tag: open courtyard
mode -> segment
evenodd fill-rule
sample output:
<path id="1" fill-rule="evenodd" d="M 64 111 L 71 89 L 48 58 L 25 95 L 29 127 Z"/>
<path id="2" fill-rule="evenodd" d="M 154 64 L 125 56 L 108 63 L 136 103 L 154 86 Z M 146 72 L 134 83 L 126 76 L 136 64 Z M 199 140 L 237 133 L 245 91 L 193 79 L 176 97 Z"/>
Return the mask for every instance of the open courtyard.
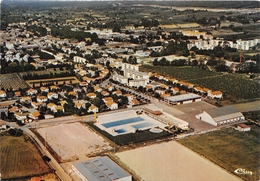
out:
<path id="1" fill-rule="evenodd" d="M 73 123 L 71 124 L 61 124 L 49 127 L 41 128 L 37 130 L 41 136 L 63 161 L 67 161 L 76 160 L 81 158 L 85 158 L 89 155 L 99 153 L 111 149 L 109 142 L 106 141 L 100 136 L 85 126 L 80 123 Z"/>
<path id="2" fill-rule="evenodd" d="M 190 150 L 176 141 L 169 141 L 171 142 L 157 144 L 136 149 L 117 153 L 116 155 L 123 163 L 129 167 L 138 175 L 144 180 L 151 181 L 163 181 L 167 180 L 186 181 L 209 181 L 207 180 L 216 181 L 221 181 L 226 180 L 233 181 L 240 180 L 239 178 L 229 173 L 220 167 L 211 162 L 203 157 Z"/>

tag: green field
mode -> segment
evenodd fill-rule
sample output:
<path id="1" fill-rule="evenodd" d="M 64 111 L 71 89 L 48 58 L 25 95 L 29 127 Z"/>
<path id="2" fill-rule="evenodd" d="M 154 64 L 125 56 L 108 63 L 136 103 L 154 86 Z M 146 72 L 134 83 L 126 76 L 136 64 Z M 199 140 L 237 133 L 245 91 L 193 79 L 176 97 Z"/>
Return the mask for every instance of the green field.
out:
<path id="1" fill-rule="evenodd" d="M 205 87 L 212 90 L 219 90 L 223 92 L 225 97 L 232 99 L 237 101 L 243 99 L 252 100 L 260 97 L 260 84 L 249 79 L 241 76 L 230 74 L 225 74 L 204 70 L 198 68 L 188 67 L 173 67 L 171 66 L 167 67 L 143 65 L 140 70 L 143 71 L 157 72 L 158 73 L 165 76 L 169 76 L 175 78 L 179 80 L 186 81 L 195 85 L 198 85 L 202 87 Z"/>
<path id="2" fill-rule="evenodd" d="M 36 148 L 29 140 L 26 136 L 16 137 L 7 135 L 1 135 L 0 138 L 0 151 L 1 155 L 0 159 L 1 161 L 0 168 L 1 178 L 4 179 L 13 178 L 30 177 L 38 175 L 45 174 L 50 172 L 50 169 L 44 161 L 43 161 L 39 152 Z"/>
<path id="3" fill-rule="evenodd" d="M 251 134 L 244 132 L 240 132 L 235 130 L 231 128 L 226 128 L 221 130 L 199 135 L 196 135 L 191 137 L 187 137 L 179 140 L 179 142 L 194 151 L 204 156 L 212 161 L 217 164 L 231 172 L 234 172 L 237 168 L 242 168 L 253 172 L 253 175 L 241 175 L 243 179 L 250 181 L 255 179 L 259 181 L 259 175 L 260 171 L 259 169 L 260 157 L 260 153 L 259 138 L 254 136 Z M 257 130 L 259 131 L 259 127 Z"/>

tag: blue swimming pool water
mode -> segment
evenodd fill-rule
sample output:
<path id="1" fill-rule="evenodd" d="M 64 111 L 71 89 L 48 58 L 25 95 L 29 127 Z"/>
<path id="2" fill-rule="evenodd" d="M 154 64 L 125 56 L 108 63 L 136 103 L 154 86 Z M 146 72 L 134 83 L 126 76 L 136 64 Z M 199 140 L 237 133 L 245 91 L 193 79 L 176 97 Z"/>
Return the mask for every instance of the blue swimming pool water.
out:
<path id="1" fill-rule="evenodd" d="M 140 117 L 135 117 L 133 118 L 125 119 L 112 122 L 101 124 L 105 127 L 108 128 L 122 125 L 127 124 L 133 123 L 137 122 L 144 121 L 144 119 Z"/>
<path id="2" fill-rule="evenodd" d="M 147 122 L 143 122 L 145 123 L 135 124 L 137 125 L 132 125 L 133 128 L 138 129 L 142 128 L 149 127 L 153 126 L 154 124 Z"/>
<path id="3" fill-rule="evenodd" d="M 127 132 L 125 129 L 119 129 L 117 130 L 114 131 L 119 134 Z"/>

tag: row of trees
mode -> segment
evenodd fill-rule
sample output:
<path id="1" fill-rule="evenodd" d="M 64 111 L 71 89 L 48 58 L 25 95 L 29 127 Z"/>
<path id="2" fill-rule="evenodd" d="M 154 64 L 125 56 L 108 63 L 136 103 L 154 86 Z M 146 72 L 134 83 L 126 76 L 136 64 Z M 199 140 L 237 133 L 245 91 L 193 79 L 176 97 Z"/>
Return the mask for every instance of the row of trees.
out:
<path id="1" fill-rule="evenodd" d="M 27 26 L 26 28 L 27 30 L 33 32 L 35 35 L 40 36 L 38 35 L 45 36 L 47 35 L 47 31 L 46 28 L 34 25 L 30 26 Z"/>
<path id="2" fill-rule="evenodd" d="M 133 64 L 137 64 L 137 58 L 132 56 L 129 56 L 128 59 L 125 57 L 123 58 L 122 62 L 125 63 Z"/>
<path id="3" fill-rule="evenodd" d="M 159 61 L 157 58 L 152 61 L 154 62 L 152 62 L 154 66 L 182 66 L 186 65 L 186 59 L 177 59 L 170 61 L 165 58 L 164 56 L 163 59 L 162 57 Z"/>
<path id="4" fill-rule="evenodd" d="M 55 71 L 54 73 L 52 72 L 44 74 L 39 74 L 35 73 L 31 74 L 32 73 L 28 73 L 24 75 L 23 74 L 23 79 L 26 80 L 33 80 L 42 79 L 57 78 L 62 77 L 75 76 L 75 72 L 72 70 L 69 71 L 57 73 Z"/>
<path id="5" fill-rule="evenodd" d="M 165 56 L 169 55 L 176 54 L 179 56 L 189 56 L 189 51 L 187 47 L 187 43 L 183 41 L 174 41 L 176 42 L 170 41 L 172 42 L 169 42 L 166 46 L 161 52 L 157 52 L 153 51 L 150 56 L 155 57 Z"/>
<path id="6" fill-rule="evenodd" d="M 99 42 L 99 39 L 97 34 L 96 33 L 92 33 L 92 34 L 87 32 L 81 31 L 73 31 L 69 28 L 71 27 L 52 27 L 51 30 L 52 36 L 63 38 L 66 38 L 75 39 L 79 41 L 85 41 L 85 38 L 89 38 L 92 40 L 89 42 Z"/>

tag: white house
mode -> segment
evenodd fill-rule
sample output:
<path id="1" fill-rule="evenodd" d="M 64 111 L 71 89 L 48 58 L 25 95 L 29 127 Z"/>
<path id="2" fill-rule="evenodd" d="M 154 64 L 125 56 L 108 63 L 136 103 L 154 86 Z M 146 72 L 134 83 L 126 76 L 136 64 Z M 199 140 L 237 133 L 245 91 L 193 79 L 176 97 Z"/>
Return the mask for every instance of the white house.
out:
<path id="1" fill-rule="evenodd" d="M 171 89 L 173 93 L 174 94 L 175 94 L 179 93 L 179 89 L 176 87 L 172 87 Z"/>
<path id="2" fill-rule="evenodd" d="M 15 113 L 14 114 L 15 118 L 20 121 L 23 121 L 27 119 L 27 116 L 30 114 L 27 112 L 25 113 L 17 112 Z"/>
<path id="3" fill-rule="evenodd" d="M 118 108 L 118 104 L 117 103 L 112 101 L 108 101 L 107 103 L 106 101 L 106 106 L 111 110 L 119 109 Z"/>
<path id="4" fill-rule="evenodd" d="M 55 107 L 53 112 L 55 113 L 59 111 L 64 112 L 65 112 L 64 107 L 62 106 L 57 106 Z"/>
<path id="5" fill-rule="evenodd" d="M 108 91 L 112 91 L 114 88 L 114 87 L 110 85 L 106 85 L 106 87 L 105 87 Z"/>
<path id="6" fill-rule="evenodd" d="M 91 99 L 92 99 L 96 98 L 96 94 L 92 92 L 88 93 L 85 95 L 90 98 Z"/>
<path id="7" fill-rule="evenodd" d="M 54 112 L 55 108 L 56 106 L 57 108 L 57 105 L 53 103 L 48 103 L 47 105 L 47 109 L 49 109 Z"/>
<path id="8" fill-rule="evenodd" d="M 94 86 L 94 91 L 97 92 L 101 92 L 102 90 L 103 89 L 98 86 Z"/>
<path id="9" fill-rule="evenodd" d="M 35 109 L 38 109 L 41 104 L 41 102 L 31 102 L 31 106 Z"/>
<path id="10" fill-rule="evenodd" d="M 31 113 L 27 116 L 30 118 L 34 120 L 37 120 L 40 115 L 40 112 L 38 111 Z"/>
<path id="11" fill-rule="evenodd" d="M 6 124 L 4 121 L 0 120 L 0 129 L 7 129 L 7 125 Z"/>
<path id="12" fill-rule="evenodd" d="M 47 102 L 47 100 L 48 100 L 46 96 L 40 95 L 38 96 L 37 97 L 37 102 L 43 103 L 41 102 Z"/>
<path id="13" fill-rule="evenodd" d="M 208 92 L 208 95 L 207 96 L 212 99 L 220 99 L 224 96 L 223 95 L 221 91 L 213 91 L 213 93 L 210 89 Z"/>
<path id="14" fill-rule="evenodd" d="M 93 112 L 98 112 L 99 110 L 97 106 L 93 105 L 91 105 L 88 110 L 89 114 L 91 112 L 95 113 Z"/>
<path id="15" fill-rule="evenodd" d="M 105 91 L 103 91 L 100 93 L 104 96 L 109 96 L 110 95 L 109 92 Z"/>
<path id="16" fill-rule="evenodd" d="M 47 98 L 50 99 L 58 99 L 58 94 L 54 92 L 50 92 L 47 94 Z"/>
<path id="17" fill-rule="evenodd" d="M 7 96 L 5 91 L 1 90 L 0 91 L 0 98 L 5 98 Z"/>
<path id="18" fill-rule="evenodd" d="M 242 131 L 246 132 L 244 131 L 250 131 L 251 129 L 251 127 L 247 125 L 243 124 L 238 124 L 237 126 L 237 130 Z"/>
<path id="19" fill-rule="evenodd" d="M 40 87 L 41 92 L 49 92 L 49 88 L 45 87 Z"/>
<path id="20" fill-rule="evenodd" d="M 113 94 L 119 96 L 123 95 L 121 94 L 123 93 L 119 90 L 117 90 L 112 93 Z"/>
<path id="21" fill-rule="evenodd" d="M 35 89 L 29 88 L 31 89 L 27 90 L 27 95 L 33 95 L 38 93 L 39 92 Z"/>
<path id="22" fill-rule="evenodd" d="M 133 100 L 134 98 L 134 96 L 130 94 L 124 94 L 125 97 L 127 97 L 129 102 Z"/>
<path id="23" fill-rule="evenodd" d="M 31 103 L 31 97 L 27 96 L 25 96 L 20 99 L 20 103 Z"/>
<path id="24" fill-rule="evenodd" d="M 110 101 L 114 102 L 113 101 L 113 98 L 111 97 L 106 97 L 101 100 L 105 101 L 103 102 L 106 103 Z"/>

